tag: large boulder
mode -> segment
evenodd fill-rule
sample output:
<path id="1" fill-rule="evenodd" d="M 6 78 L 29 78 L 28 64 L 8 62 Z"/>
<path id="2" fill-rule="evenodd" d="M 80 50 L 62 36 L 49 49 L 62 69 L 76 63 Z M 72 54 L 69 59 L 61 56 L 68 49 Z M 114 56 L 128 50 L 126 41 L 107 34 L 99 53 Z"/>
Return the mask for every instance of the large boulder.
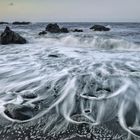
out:
<path id="1" fill-rule="evenodd" d="M 51 24 L 53 23 L 49 24 L 48 24 L 46 28 L 46 32 L 47 31 L 51 33 L 68 33 L 69 32 L 67 28 L 61 28 L 57 25 L 59 24 L 54 23 L 56 24 Z"/>
<path id="2" fill-rule="evenodd" d="M 110 28 L 104 27 L 106 26 L 99 25 L 95 25 L 93 26 L 89 29 L 93 29 L 95 31 L 110 31 Z"/>
<path id="3" fill-rule="evenodd" d="M 48 24 L 46 28 L 46 31 L 53 33 L 60 33 L 60 28 L 56 23 L 54 24 Z"/>
<path id="4" fill-rule="evenodd" d="M 24 105 L 19 105 L 10 103 L 10 104 L 5 105 L 5 109 L 4 113 L 9 117 L 13 119 L 20 120 L 27 120 L 33 117 L 34 113 L 34 108 L 30 106 Z"/>
<path id="5" fill-rule="evenodd" d="M 1 35 L 0 37 L 1 43 L 2 44 L 4 45 L 9 44 L 25 44 L 27 42 L 26 39 L 25 39 L 22 37 L 17 33 L 16 33 L 13 31 L 7 26 L 4 31 Z"/>

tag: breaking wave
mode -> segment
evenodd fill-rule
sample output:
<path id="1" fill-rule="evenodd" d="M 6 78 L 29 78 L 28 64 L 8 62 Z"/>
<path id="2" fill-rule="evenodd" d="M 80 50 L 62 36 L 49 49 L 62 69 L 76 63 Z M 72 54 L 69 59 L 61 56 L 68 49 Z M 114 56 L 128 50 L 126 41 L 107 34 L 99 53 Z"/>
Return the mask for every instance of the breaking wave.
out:
<path id="1" fill-rule="evenodd" d="M 129 40 L 114 38 L 105 38 L 100 36 L 86 35 L 67 35 L 65 36 L 61 35 L 56 37 L 54 36 L 52 37 L 40 38 L 36 41 L 39 41 L 41 43 L 45 42 L 44 43 L 49 46 L 50 45 L 58 46 L 77 47 L 92 48 L 102 50 L 130 50 L 128 51 L 137 50 L 135 49 L 139 50 L 139 45 L 133 43 L 128 41 Z"/>

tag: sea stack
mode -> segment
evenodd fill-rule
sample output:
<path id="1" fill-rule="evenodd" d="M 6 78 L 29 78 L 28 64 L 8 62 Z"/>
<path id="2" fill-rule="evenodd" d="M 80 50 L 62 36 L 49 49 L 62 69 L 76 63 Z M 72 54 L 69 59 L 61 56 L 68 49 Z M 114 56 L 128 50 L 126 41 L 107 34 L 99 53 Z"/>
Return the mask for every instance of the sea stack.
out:
<path id="1" fill-rule="evenodd" d="M 26 39 L 21 36 L 17 33 L 16 33 L 13 31 L 7 26 L 6 27 L 3 33 L 1 34 L 0 39 L 0 43 L 4 45 L 9 44 L 23 44 L 27 43 Z"/>

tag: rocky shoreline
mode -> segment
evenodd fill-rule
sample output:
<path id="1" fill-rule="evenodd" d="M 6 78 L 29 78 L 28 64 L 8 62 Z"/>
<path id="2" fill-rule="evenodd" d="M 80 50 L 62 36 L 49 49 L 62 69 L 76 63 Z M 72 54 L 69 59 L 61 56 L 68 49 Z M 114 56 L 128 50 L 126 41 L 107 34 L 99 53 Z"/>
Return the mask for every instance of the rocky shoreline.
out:
<path id="1" fill-rule="evenodd" d="M 5 31 L 1 33 L 0 38 L 0 44 L 4 45 L 9 44 L 23 44 L 27 43 L 27 40 L 21 36 L 17 33 L 11 30 L 10 27 L 6 26 L 5 30 L 3 30 Z M 37 34 L 41 36 L 44 35 L 46 35 L 48 33 L 63 33 L 76 32 L 80 32 L 78 33 L 85 32 L 81 29 L 77 29 L 77 28 L 73 30 L 70 31 L 69 29 L 65 27 L 61 27 L 56 23 L 52 24 L 54 23 L 51 23 L 47 25 L 45 29 L 45 30 L 42 31 Z M 90 28 L 88 29 L 95 31 L 110 31 L 111 29 L 101 25 L 95 25 Z M 27 25 L 31 23 L 29 22 L 14 22 L 11 24 L 16 25 Z M 0 24 L 9 24 L 6 22 L 1 22 Z"/>

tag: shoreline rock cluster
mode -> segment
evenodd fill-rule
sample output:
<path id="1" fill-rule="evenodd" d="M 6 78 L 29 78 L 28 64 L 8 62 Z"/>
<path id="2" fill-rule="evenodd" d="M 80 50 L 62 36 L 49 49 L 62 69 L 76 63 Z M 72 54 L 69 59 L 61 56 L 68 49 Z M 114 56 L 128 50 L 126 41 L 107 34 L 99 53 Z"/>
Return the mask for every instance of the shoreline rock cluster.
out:
<path id="1" fill-rule="evenodd" d="M 69 30 L 68 29 L 64 27 L 60 28 L 58 24 L 56 23 L 52 24 L 51 22 L 50 24 L 48 24 L 45 30 L 46 31 L 42 31 L 38 34 L 40 35 L 44 35 L 48 33 L 46 32 L 55 33 L 69 33 Z"/>
<path id="2" fill-rule="evenodd" d="M 17 33 L 13 31 L 7 26 L 6 27 L 4 31 L 0 36 L 0 44 L 4 45 L 9 44 L 23 44 L 27 43 L 26 39 L 21 36 Z M 67 29 L 69 28 L 63 27 L 61 29 L 57 23 L 52 24 L 54 23 L 49 23 L 51 24 L 48 24 L 44 31 L 39 32 L 38 36 L 39 35 L 44 35 L 48 33 L 48 32 L 51 33 L 68 33 L 71 31 Z M 95 25 L 90 28 L 90 29 L 94 31 L 110 31 L 110 28 L 106 27 L 102 25 Z M 31 23 L 29 22 L 15 22 L 12 24 L 17 25 L 26 25 Z M 81 29 L 76 29 L 72 30 L 72 32 L 83 32 L 83 30 Z M 6 22 L 0 22 L 0 24 L 9 24 Z"/>
<path id="3" fill-rule="evenodd" d="M 45 30 L 40 32 L 39 31 L 39 35 L 44 35 L 48 33 L 46 32 L 55 33 L 67 33 L 71 32 L 67 29 L 69 28 L 62 27 L 61 29 L 57 23 L 52 24 L 51 22 L 50 24 L 48 24 Z M 106 27 L 102 25 L 95 25 L 90 28 L 90 29 L 94 31 L 110 31 L 110 28 Z M 76 29 L 72 30 L 72 32 L 83 32 L 83 30 L 81 29 Z"/>
<path id="4" fill-rule="evenodd" d="M 63 27 L 61 29 L 57 23 L 52 24 L 51 22 L 50 24 L 48 24 L 45 30 L 40 32 L 39 31 L 39 35 L 44 35 L 48 33 L 46 32 L 53 33 L 68 33 L 71 31 L 67 29 L 69 28 Z M 76 29 L 72 30 L 72 32 L 83 32 L 83 30 L 81 29 Z"/>

